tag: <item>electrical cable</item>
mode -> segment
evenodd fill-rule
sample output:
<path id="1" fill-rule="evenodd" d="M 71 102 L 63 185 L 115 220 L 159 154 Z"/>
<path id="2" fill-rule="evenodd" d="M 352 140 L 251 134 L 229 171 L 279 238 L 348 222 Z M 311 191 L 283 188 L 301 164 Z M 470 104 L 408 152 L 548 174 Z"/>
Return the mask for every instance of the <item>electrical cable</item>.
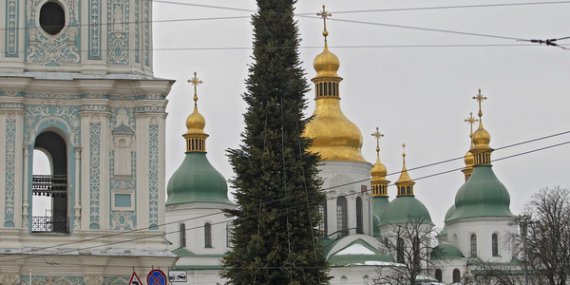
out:
<path id="1" fill-rule="evenodd" d="M 155 235 L 139 237 L 130 239 L 106 243 L 101 245 L 97 245 L 75 249 L 71 249 L 62 253 L 67 253 L 94 248 L 133 241 L 151 238 L 179 232 L 179 230 L 170 232 L 158 233 Z M 505 160 L 516 157 L 540 151 L 562 146 L 570 144 L 570 141 L 566 141 L 560 143 L 554 144 L 507 156 L 491 160 L 494 162 Z M 464 168 L 460 167 L 424 176 L 414 179 L 416 181 L 430 178 L 457 171 Z M 19 257 L 12 259 L 8 259 L 0 260 L 0 263 L 5 262 L 12 261 L 34 257 L 51 256 L 55 254 L 39 254 L 37 255 L 26 255 L 23 257 Z M 230 219 L 210 224 L 213 225 L 231 222 L 233 220 Z M 203 225 L 185 229 L 188 231 L 203 228 Z M 60 247 L 58 246 L 50 246 L 52 247 L 40 248 L 33 248 L 37 251 L 45 249 Z M 281 211 L 291 208 L 300 207 L 304 206 L 302 202 L 301 205 L 297 205 L 279 210 Z M 360 192 L 343 195 L 340 196 L 346 197 L 361 194 Z M 3 254 L 2 256 L 10 256 L 16 254 Z M 533 139 L 526 142 L 533 142 L 539 139 Z M 542 138 L 549 138 L 555 135 L 550 135 Z M 115 235 L 127 234 L 125 232 L 115 234 Z M 368 189 L 361 192 L 368 192 L 372 189 Z M 84 241 L 72 242 L 75 243 L 85 242 Z M 523 142 L 511 145 L 519 145 Z M 347 185 L 353 184 L 359 182 L 353 182 Z M 388 186 L 395 185 L 394 182 Z M 65 255 L 60 253 L 54 255 Z M 570 131 L 562 132 L 563 133 L 568 133 Z M 214 213 L 218 215 L 223 213 Z M 159 225 L 160 227 L 167 223 Z M 166 224 L 174 223 L 173 221 Z M 334 199 L 326 199 L 330 201 Z M 20 255 L 24 253 L 16 253 Z M 428 165 L 434 165 L 433 163 Z M 411 169 L 407 170 L 411 172 Z M 138 231 L 137 229 L 132 231 Z M 188 218 L 193 219 L 197 218 Z M 28 253 L 33 251 L 29 251 Z"/>

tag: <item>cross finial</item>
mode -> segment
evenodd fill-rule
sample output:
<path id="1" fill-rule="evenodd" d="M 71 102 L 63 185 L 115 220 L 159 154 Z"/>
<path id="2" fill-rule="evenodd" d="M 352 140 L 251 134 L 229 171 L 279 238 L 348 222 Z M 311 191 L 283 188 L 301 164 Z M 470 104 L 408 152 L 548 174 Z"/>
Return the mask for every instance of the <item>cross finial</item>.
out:
<path id="1" fill-rule="evenodd" d="M 468 113 L 470 114 L 469 117 L 464 120 L 464 122 L 468 123 L 470 126 L 470 138 L 472 135 L 473 131 L 473 127 L 474 123 L 478 122 L 479 120 L 473 117 L 473 113 L 472 112 Z"/>
<path id="2" fill-rule="evenodd" d="M 478 115 L 479 117 L 480 123 L 483 115 L 482 110 L 482 101 L 486 100 L 488 98 L 481 94 L 481 89 L 479 89 L 477 95 L 471 98 L 473 99 L 477 101 L 478 101 L 479 109 Z"/>
<path id="3" fill-rule="evenodd" d="M 402 156 L 405 160 L 406 154 L 406 145 L 404 142 L 402 145 L 403 151 Z"/>
<path id="4" fill-rule="evenodd" d="M 325 41 L 328 34 L 328 32 L 326 26 L 326 19 L 332 16 L 332 14 L 327 11 L 326 10 L 325 5 L 322 6 L 322 11 L 318 12 L 317 15 L 323 19 L 324 27 L 323 36 L 325 37 Z"/>
<path id="5" fill-rule="evenodd" d="M 380 150 L 379 143 L 381 138 L 384 137 L 384 134 L 379 131 L 379 127 L 376 127 L 376 131 L 373 133 L 371 135 L 376 138 L 377 146 L 376 144 L 376 149 L 378 160 L 379 158 L 379 154 Z"/>
<path id="6" fill-rule="evenodd" d="M 189 83 L 194 86 L 194 95 L 193 99 L 196 105 L 198 100 L 197 91 L 197 87 L 198 85 L 203 83 L 203 81 L 198 78 L 196 72 L 194 72 L 193 77 L 187 81 Z"/>

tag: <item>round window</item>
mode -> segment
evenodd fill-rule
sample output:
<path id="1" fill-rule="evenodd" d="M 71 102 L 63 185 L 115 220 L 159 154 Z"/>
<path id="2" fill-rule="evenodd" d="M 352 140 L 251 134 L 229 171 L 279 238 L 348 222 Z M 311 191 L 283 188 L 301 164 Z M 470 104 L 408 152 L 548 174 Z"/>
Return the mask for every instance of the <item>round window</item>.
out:
<path id="1" fill-rule="evenodd" d="M 51 35 L 55 35 L 59 33 L 64 27 L 65 23 L 65 13 L 63 7 L 59 3 L 55 2 L 47 2 L 42 6 L 40 10 L 39 21 L 41 28 L 47 33 Z"/>

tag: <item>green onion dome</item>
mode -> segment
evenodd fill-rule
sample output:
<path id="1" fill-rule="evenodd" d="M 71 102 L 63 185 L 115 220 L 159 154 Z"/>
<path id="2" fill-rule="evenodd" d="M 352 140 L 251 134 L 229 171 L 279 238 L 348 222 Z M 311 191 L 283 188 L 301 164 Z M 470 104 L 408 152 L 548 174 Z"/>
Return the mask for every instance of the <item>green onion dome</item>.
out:
<path id="1" fill-rule="evenodd" d="M 431 254 L 431 260 L 449 260 L 460 259 L 464 258 L 464 256 L 459 249 L 458 249 L 454 246 L 450 244 L 439 244 L 439 245 L 433 248 Z"/>
<path id="2" fill-rule="evenodd" d="M 222 175 L 212 166 L 208 160 L 205 152 L 188 152 L 179 168 L 175 172 L 170 179 L 167 188 L 168 200 L 167 198 L 167 205 L 176 204 L 200 202 L 231 203 L 228 198 L 227 193 L 228 189 L 226 181 Z"/>
<path id="3" fill-rule="evenodd" d="M 467 218 L 490 217 L 513 217 L 510 208 L 510 196 L 505 186 L 498 179 L 492 169 L 492 165 L 476 165 L 471 176 L 458 191 L 455 198 L 455 210 L 447 220 L 454 220 Z"/>

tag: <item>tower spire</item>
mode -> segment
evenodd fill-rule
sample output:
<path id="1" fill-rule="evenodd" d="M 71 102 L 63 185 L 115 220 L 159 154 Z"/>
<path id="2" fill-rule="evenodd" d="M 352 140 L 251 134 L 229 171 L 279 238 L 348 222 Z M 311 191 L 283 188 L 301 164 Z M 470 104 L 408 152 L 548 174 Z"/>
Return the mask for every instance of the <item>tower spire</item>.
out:
<path id="1" fill-rule="evenodd" d="M 461 171 L 464 173 L 465 181 L 470 177 L 473 171 L 474 160 L 474 156 L 469 149 L 464 156 L 465 168 Z M 470 131 L 469 135 L 470 141 L 470 150 L 473 146 L 473 143 L 472 139 L 473 133 L 473 126 L 476 122 L 480 121 L 479 120 L 473 117 L 473 112 L 469 112 L 469 117 L 464 120 L 464 122 L 468 123 L 470 127 Z"/>
<path id="2" fill-rule="evenodd" d="M 205 120 L 203 116 L 199 113 L 197 104 L 198 98 L 198 94 L 197 89 L 198 85 L 204 82 L 198 78 L 196 72 L 194 72 L 193 77 L 187 81 L 189 84 L 193 85 L 194 91 L 193 102 L 194 100 L 194 109 L 192 113 L 187 117 L 186 122 L 187 132 L 183 136 L 186 140 L 186 152 L 206 152 L 205 141 L 208 136 L 204 131 L 205 124 Z"/>
<path id="3" fill-rule="evenodd" d="M 406 161 L 406 145 L 404 142 L 402 145 L 403 151 L 402 155 L 403 163 L 402 170 L 399 178 L 395 183 L 398 188 L 398 196 L 414 196 L 414 192 L 413 187 L 415 183 L 410 177 L 407 170 Z"/>

